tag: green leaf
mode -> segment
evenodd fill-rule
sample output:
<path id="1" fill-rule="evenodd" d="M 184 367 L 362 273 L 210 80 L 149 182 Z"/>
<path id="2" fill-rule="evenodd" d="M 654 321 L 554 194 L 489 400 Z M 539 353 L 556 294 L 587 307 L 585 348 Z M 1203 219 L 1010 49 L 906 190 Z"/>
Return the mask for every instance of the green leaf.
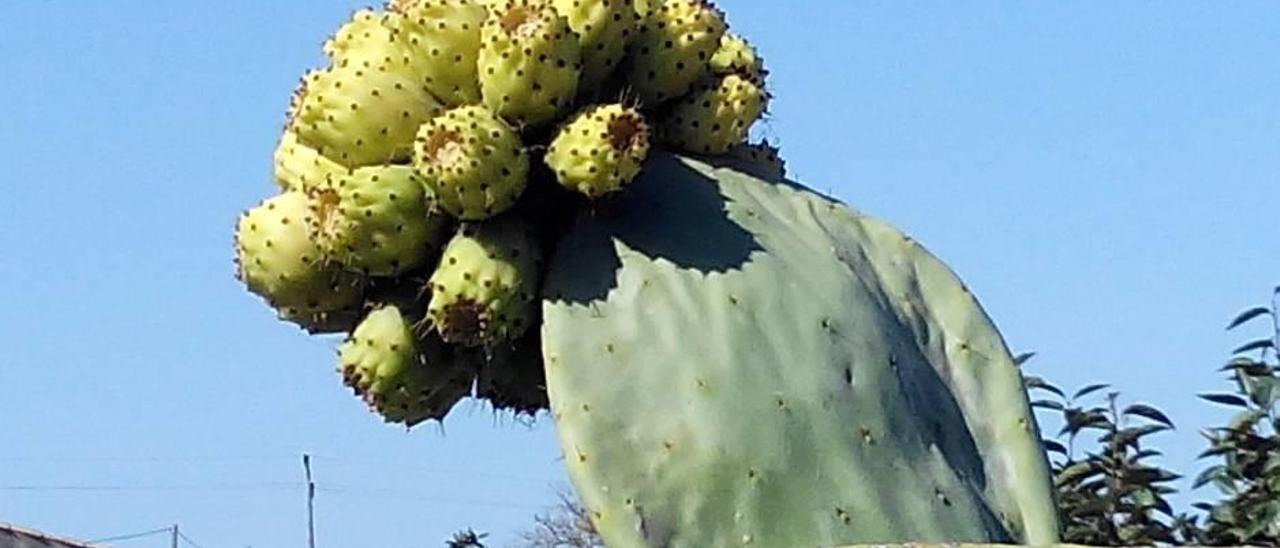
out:
<path id="1" fill-rule="evenodd" d="M 1062 390 L 1041 378 L 1036 376 L 1027 376 L 1024 380 L 1024 384 L 1028 390 L 1039 389 L 1053 393 L 1065 399 L 1065 394 Z"/>
<path id="2" fill-rule="evenodd" d="M 1075 400 L 1092 393 L 1110 387 L 1110 384 L 1093 384 L 1085 387 L 1079 390 L 1070 399 Z"/>
<path id="3" fill-rule="evenodd" d="M 1263 408 L 1271 408 L 1280 398 L 1280 379 L 1273 377 L 1260 377 L 1256 378 L 1251 378 L 1250 384 L 1252 385 L 1250 392 L 1250 399 L 1256 405 Z"/>
<path id="4" fill-rule="evenodd" d="M 1274 342 L 1270 339 L 1258 339 L 1245 344 L 1239 347 L 1232 352 L 1234 354 L 1239 354 L 1254 351 L 1274 348 Z"/>
<path id="5" fill-rule="evenodd" d="M 1068 455 L 1067 448 L 1060 443 L 1054 440 L 1044 439 L 1042 443 L 1047 451 L 1060 454 L 1064 456 Z"/>
<path id="6" fill-rule="evenodd" d="M 1134 404 L 1126 408 L 1123 413 L 1127 415 L 1137 415 L 1160 423 L 1167 426 L 1171 429 L 1175 427 L 1170 419 L 1161 411 L 1148 405 L 1142 404 Z"/>
<path id="7" fill-rule="evenodd" d="M 1221 465 L 1215 465 L 1203 470 L 1195 479 L 1192 484 L 1191 489 L 1198 489 L 1203 486 L 1216 480 L 1223 474 L 1225 468 Z"/>
<path id="8" fill-rule="evenodd" d="M 1230 394 L 1201 394 L 1199 397 L 1208 401 L 1224 405 L 1236 406 L 1244 408 L 1248 408 L 1248 402 L 1244 399 L 1238 396 Z"/>
<path id="9" fill-rule="evenodd" d="M 1060 402 L 1049 400 L 1036 400 L 1031 403 L 1032 408 L 1046 409 L 1058 411 L 1062 411 L 1065 410 L 1065 405 Z"/>
<path id="10" fill-rule="evenodd" d="M 1240 314 L 1227 326 L 1226 330 L 1231 330 L 1247 322 L 1264 315 L 1270 315 L 1271 311 L 1265 307 L 1257 307 L 1245 311 Z"/>

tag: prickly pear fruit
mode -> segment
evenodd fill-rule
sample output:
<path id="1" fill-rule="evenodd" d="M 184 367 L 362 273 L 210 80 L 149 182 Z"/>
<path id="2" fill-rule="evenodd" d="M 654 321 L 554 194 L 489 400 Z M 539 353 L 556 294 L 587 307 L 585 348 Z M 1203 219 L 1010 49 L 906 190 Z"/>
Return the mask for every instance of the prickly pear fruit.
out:
<path id="1" fill-rule="evenodd" d="M 583 112 L 561 128 L 545 154 L 545 162 L 555 173 L 558 181 L 564 186 L 593 198 L 619 190 L 638 175 L 648 154 L 650 145 L 650 129 L 639 111 L 619 104 L 595 106 Z"/>
<path id="2" fill-rule="evenodd" d="M 441 243 L 443 226 L 447 220 L 433 208 L 434 199 L 412 166 L 370 166 L 355 169 L 348 175 L 336 176 L 311 192 L 314 224 L 318 239 L 331 257 L 349 269 L 373 276 L 395 276 L 418 267 Z"/>
<path id="3" fill-rule="evenodd" d="M 727 28 L 722 13 L 707 0 L 669 0 L 652 7 L 643 22 L 632 49 L 629 72 L 629 81 L 647 108 L 654 108 L 665 102 L 684 95 L 701 78 L 708 73 L 710 59 L 716 51 Z"/>
<path id="4" fill-rule="evenodd" d="M 300 142 L 295 132 L 290 130 L 284 132 L 277 145 L 274 155 L 274 170 L 276 183 L 285 191 L 292 190 L 307 191 L 324 183 L 331 176 L 344 174 L 348 172 L 347 168 L 325 157 L 313 148 Z"/>
<path id="5" fill-rule="evenodd" d="M 446 105 L 451 107 L 480 102 L 480 94 L 477 76 L 477 59 L 481 44 L 480 30 L 486 15 L 485 5 L 477 0 L 394 0 L 387 8 L 401 16 L 389 18 L 387 24 L 399 33 L 400 39 L 407 42 L 418 58 L 425 60 L 424 84 L 429 91 Z"/>
<path id="6" fill-rule="evenodd" d="M 423 87 L 420 65 L 423 61 L 413 59 L 402 45 L 388 35 L 372 35 L 370 40 L 346 38 L 341 47 L 334 45 L 334 50 L 351 57 L 342 57 L 333 66 L 306 74 L 295 94 L 289 117 L 288 127 L 296 132 L 300 141 L 314 148 L 321 154 L 347 167 L 403 162 L 411 158 L 413 137 L 418 127 L 441 109 L 441 104 Z M 359 44 L 358 50 L 344 50 Z"/>
<path id="7" fill-rule="evenodd" d="M 529 159 L 517 133 L 506 123 L 485 107 L 476 105 L 452 109 L 432 119 L 420 128 L 415 145 L 414 164 L 436 196 L 439 206 L 452 216 L 464 220 L 482 220 L 503 212 L 513 205 L 524 190 L 528 169 Z"/>
<path id="8" fill-rule="evenodd" d="M 539 411 L 548 409 L 549 404 L 541 352 L 541 343 L 538 329 L 530 329 L 528 333 L 513 343 L 501 344 L 491 350 L 489 359 L 482 365 L 476 383 L 476 398 L 487 399 L 495 410 L 512 412 L 516 416 L 534 417 Z"/>
<path id="9" fill-rule="evenodd" d="M 565 18 L 557 13 L 548 0 L 511 0 L 491 9 L 482 29 L 482 43 L 478 64 L 480 85 L 484 103 L 492 110 L 520 127 L 537 126 L 550 121 L 570 105 L 578 89 L 582 60 L 579 42 Z"/>
<path id="10" fill-rule="evenodd" d="M 337 31 L 322 44 L 322 51 L 334 62 L 352 61 L 363 52 L 375 53 L 379 48 L 370 46 L 377 42 L 386 42 L 394 40 L 390 29 L 383 25 L 388 15 L 369 9 L 361 9 L 354 12 L 349 20 L 341 25 Z"/>
<path id="11" fill-rule="evenodd" d="M 322 250 L 310 236 L 308 228 L 312 220 L 308 196 L 300 191 L 289 191 L 267 200 L 246 212 L 239 219 L 236 232 L 236 253 L 237 275 L 250 291 L 262 297 L 278 310 L 282 319 L 304 322 L 323 322 L 327 315 L 343 312 L 361 306 L 363 283 L 359 277 L 345 273 L 325 260 Z"/>
<path id="12" fill-rule="evenodd" d="M 786 178 L 785 161 L 781 158 L 779 149 L 767 141 L 761 141 L 757 143 L 745 143 L 734 146 L 727 154 L 728 158 L 733 166 L 741 171 L 766 180 L 777 180 Z"/>
<path id="13" fill-rule="evenodd" d="M 446 342 L 468 346 L 493 347 L 501 343 L 514 340 L 524 334 L 534 321 L 537 283 L 541 265 L 541 255 L 536 235 L 531 225 L 518 216 L 508 215 L 488 222 L 463 224 L 460 230 L 447 245 L 436 269 L 428 283 L 432 294 L 428 308 L 428 319 Z"/>
<path id="14" fill-rule="evenodd" d="M 472 356 L 456 352 L 434 337 L 419 338 L 408 320 L 397 306 L 387 305 L 371 311 L 339 349 L 339 371 L 348 386 L 389 423 L 401 423 L 410 427 L 429 419 L 442 420 L 457 402 L 468 395 L 475 373 L 476 362 Z"/>
<path id="15" fill-rule="evenodd" d="M 761 86 L 749 79 L 737 74 L 705 79 L 700 83 L 695 91 L 680 100 L 661 122 L 662 140 L 685 151 L 707 154 L 723 154 L 746 139 L 751 125 L 766 111 L 768 96 Z"/>
<path id="16" fill-rule="evenodd" d="M 727 32 L 721 39 L 719 47 L 711 57 L 710 64 L 712 73 L 717 75 L 738 74 L 745 76 L 762 85 L 767 74 L 764 66 L 764 62 L 755 48 L 746 39 L 735 33 Z"/>
<path id="17" fill-rule="evenodd" d="M 639 19 L 632 0 L 553 0 L 555 9 L 566 18 L 571 29 L 578 35 L 582 53 L 583 68 L 579 88 L 583 90 L 594 90 L 611 75 L 622 60 L 639 24 Z"/>

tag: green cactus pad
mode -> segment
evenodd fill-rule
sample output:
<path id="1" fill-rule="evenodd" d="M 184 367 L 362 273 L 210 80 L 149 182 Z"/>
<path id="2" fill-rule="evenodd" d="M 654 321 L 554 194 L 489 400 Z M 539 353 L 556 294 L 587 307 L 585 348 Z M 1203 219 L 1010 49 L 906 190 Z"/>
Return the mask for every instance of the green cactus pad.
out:
<path id="1" fill-rule="evenodd" d="M 477 358 L 474 354 L 450 348 L 435 337 L 418 338 L 410 322 L 397 307 L 388 305 L 378 308 L 369 313 L 339 350 L 339 372 L 348 386 L 373 410 L 380 414 L 386 422 L 404 424 L 410 427 L 427 420 L 443 420 L 454 405 L 469 394 L 476 372 Z"/>
<path id="2" fill-rule="evenodd" d="M 577 92 L 582 68 L 582 57 L 579 42 L 565 18 L 557 13 L 548 0 L 512 0 L 491 9 L 482 29 L 482 44 L 478 63 L 480 84 L 484 105 L 519 127 L 538 126 L 551 121 L 569 106 Z"/>
<path id="3" fill-rule="evenodd" d="M 397 41 L 387 39 L 362 42 L 358 62 L 337 62 L 327 69 L 307 73 L 295 95 L 289 117 L 288 127 L 296 132 L 300 141 L 312 147 L 325 156 L 347 167 L 406 162 L 411 158 L 413 138 L 420 125 L 440 111 L 441 105 L 422 85 L 421 69 Z"/>
<path id="4" fill-rule="evenodd" d="M 543 347 L 550 399 L 567 466 L 581 500 L 607 544 L 614 547 L 827 546 L 856 543 L 962 541 L 1049 544 L 1058 539 L 1048 468 L 1019 372 L 997 331 L 970 293 L 943 264 L 897 230 L 786 182 L 769 182 L 688 160 L 658 154 L 609 215 L 584 214 L 556 251 L 544 289 Z"/>
<path id="5" fill-rule="evenodd" d="M 274 174 L 277 184 L 285 191 L 292 190 L 307 191 L 324 183 L 332 176 L 346 174 L 349 169 L 327 158 L 311 147 L 300 142 L 295 132 L 290 130 L 284 132 L 277 145 L 274 155 Z"/>
<path id="6" fill-rule="evenodd" d="M 755 48 L 744 37 L 728 31 L 721 39 L 719 47 L 710 59 L 710 66 L 712 73 L 717 75 L 740 74 L 755 82 L 763 84 L 767 73 L 764 66 L 764 62 Z"/>
<path id="7" fill-rule="evenodd" d="M 757 143 L 745 143 L 737 145 L 730 149 L 722 161 L 743 172 L 762 179 L 771 180 L 781 180 L 786 178 L 786 171 L 785 160 L 781 157 L 779 149 L 767 141 L 762 141 Z"/>
<path id="8" fill-rule="evenodd" d="M 395 0 L 388 8 L 401 16 L 388 19 L 388 25 L 397 32 L 400 39 L 407 42 L 417 58 L 424 60 L 424 85 L 433 95 L 447 106 L 453 107 L 480 102 L 480 93 L 477 72 L 477 60 L 481 44 L 481 27 L 487 13 L 484 4 L 476 0 Z"/>
<path id="9" fill-rule="evenodd" d="M 419 129 L 415 145 L 414 164 L 434 193 L 441 208 L 454 217 L 469 221 L 486 219 L 509 209 L 524 191 L 529 165 L 528 155 L 516 131 L 483 106 L 468 106 L 450 110 L 434 118 Z"/>
<path id="10" fill-rule="evenodd" d="M 594 106 L 576 116 L 573 120 L 561 127 L 545 154 L 545 161 L 563 186 L 593 198 L 620 190 L 639 174 L 650 148 L 650 130 L 642 114 L 637 110 L 617 104 Z"/>
<path id="11" fill-rule="evenodd" d="M 309 224 L 313 223 L 308 196 L 300 191 L 289 191 L 265 201 L 241 215 L 235 233 L 237 274 L 250 291 L 262 297 L 278 310 L 280 317 L 307 327 L 310 323 L 321 324 L 331 315 L 340 315 L 360 307 L 363 285 L 361 278 L 342 272 L 337 265 L 326 262 L 322 249 L 310 236 Z"/>
<path id="12" fill-rule="evenodd" d="M 614 71 L 625 56 L 626 50 L 638 29 L 639 19 L 632 0 L 553 0 L 554 6 L 561 15 L 565 16 L 571 29 L 578 35 L 581 46 L 583 67 L 579 86 L 583 91 L 596 90 Z"/>
<path id="13" fill-rule="evenodd" d="M 642 23 L 637 37 L 633 45 L 628 72 L 629 82 L 647 108 L 653 108 L 683 95 L 701 78 L 708 73 L 710 58 L 719 49 L 720 40 L 727 28 L 722 13 L 706 0 L 669 0 L 654 6 Z"/>
<path id="14" fill-rule="evenodd" d="M 349 175 L 337 176 L 311 191 L 314 225 L 318 239 L 331 257 L 351 270 L 374 276 L 395 276 L 418 267 L 440 246 L 446 219 L 434 209 L 434 199 L 412 166 L 372 166 L 353 170 Z"/>
<path id="15" fill-rule="evenodd" d="M 704 79 L 690 95 L 681 99 L 661 121 L 660 129 L 662 140 L 684 151 L 701 154 L 722 154 L 746 140 L 751 126 L 767 109 L 768 95 L 760 85 L 736 73 L 725 76 Z"/>
<path id="16" fill-rule="evenodd" d="M 428 314 L 431 323 L 445 341 L 460 345 L 493 347 L 499 344 L 516 340 L 528 330 L 536 316 L 536 297 L 538 277 L 542 262 L 537 238 L 532 226 L 518 216 L 510 215 L 482 223 L 466 223 L 446 246 L 435 271 L 428 282 L 431 293 Z"/>

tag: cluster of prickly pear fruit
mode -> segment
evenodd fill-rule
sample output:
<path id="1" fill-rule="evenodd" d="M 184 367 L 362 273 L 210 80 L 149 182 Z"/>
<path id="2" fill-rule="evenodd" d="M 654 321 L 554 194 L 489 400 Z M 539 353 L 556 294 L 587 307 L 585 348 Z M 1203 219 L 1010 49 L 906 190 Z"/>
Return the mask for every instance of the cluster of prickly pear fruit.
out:
<path id="1" fill-rule="evenodd" d="M 762 60 L 748 41 L 729 31 L 723 14 L 708 0 L 392 0 L 382 9 L 360 9 L 323 44 L 328 65 L 306 72 L 293 96 L 275 155 L 275 178 L 283 192 L 242 214 L 236 233 L 237 276 L 285 319 L 313 333 L 348 333 L 337 367 L 346 383 L 386 420 L 410 425 L 442 417 L 467 394 L 487 399 L 497 408 L 532 414 L 547 407 L 537 332 L 543 261 L 574 212 L 620 196 L 643 171 L 651 149 L 662 147 L 699 154 L 725 155 L 780 176 L 776 148 L 747 144 L 749 128 L 765 113 L 769 99 Z"/>

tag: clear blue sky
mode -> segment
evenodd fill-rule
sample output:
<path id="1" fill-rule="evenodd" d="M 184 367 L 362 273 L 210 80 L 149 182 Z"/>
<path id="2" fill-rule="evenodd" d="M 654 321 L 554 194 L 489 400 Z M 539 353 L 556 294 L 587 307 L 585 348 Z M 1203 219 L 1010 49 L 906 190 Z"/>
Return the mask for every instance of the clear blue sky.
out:
<path id="1" fill-rule="evenodd" d="M 203 546 L 301 546 L 306 539 L 299 453 L 315 452 L 320 546 L 435 546 L 461 526 L 491 531 L 500 546 L 554 498 L 554 486 L 564 481 L 550 421 L 528 429 L 470 403 L 455 411 L 443 431 L 431 426 L 409 433 L 382 425 L 345 391 L 333 369 L 334 339 L 312 339 L 277 321 L 232 278 L 231 230 L 238 211 L 272 192 L 270 155 L 294 81 L 303 70 L 320 62 L 319 43 L 359 2 L 229 0 L 176 2 L 6 0 L 0 6 L 0 315 L 0 519 L 88 539 L 176 524 Z M 974 289 L 1015 349 L 1040 352 L 1030 368 L 1066 386 L 1102 380 L 1169 411 L 1180 430 L 1158 440 L 1172 468 L 1191 473 L 1200 444 L 1196 430 L 1225 416 L 1192 395 L 1224 386 L 1213 371 L 1243 334 L 1226 335 L 1223 325 L 1236 311 L 1265 299 L 1280 280 L 1280 2 L 886 2 L 721 0 L 735 28 L 758 43 L 772 67 L 775 99 L 765 133 L 781 143 L 794 175 L 910 232 L 953 266 Z M 106 487 L 102 490 L 13 490 L 22 486 Z M 164 546 L 155 536 L 121 546 Z"/>

